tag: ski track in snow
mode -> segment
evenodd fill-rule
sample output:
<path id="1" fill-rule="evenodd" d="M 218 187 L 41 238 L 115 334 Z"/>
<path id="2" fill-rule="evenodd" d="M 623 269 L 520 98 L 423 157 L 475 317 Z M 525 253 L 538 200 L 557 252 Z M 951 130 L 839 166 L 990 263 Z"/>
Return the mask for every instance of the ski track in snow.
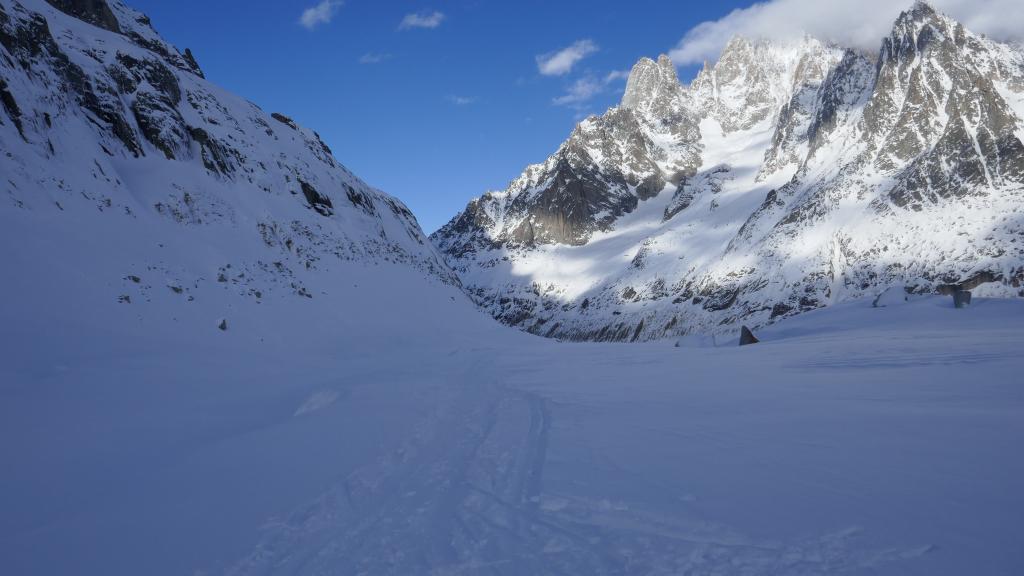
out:
<path id="1" fill-rule="evenodd" d="M 1015 540 L 1024 467 L 1013 455 L 1024 438 L 1024 398 L 1019 387 L 1022 302 L 978 299 L 970 310 L 954 310 L 948 298 L 924 298 L 880 310 L 861 300 L 800 316 L 761 332 L 759 345 L 676 348 L 665 342 L 641 345 L 556 343 L 497 326 L 466 302 L 450 300 L 456 288 L 425 282 L 420 300 L 401 299 L 416 274 L 367 268 L 338 301 L 362 303 L 341 326 L 315 309 L 265 303 L 249 313 L 274 318 L 274 333 L 292 334 L 267 355 L 239 319 L 227 333 L 198 321 L 210 338 L 160 344 L 167 334 L 129 332 L 124 345 L 156 344 L 113 365 L 59 352 L 75 349 L 50 333 L 6 341 L 2 380 L 22 385 L 0 387 L 0 453 L 10 465 L 1 489 L 0 552 L 8 572 L 28 576 L 61 573 L 228 575 L 393 574 L 753 574 L 1013 574 L 1024 562 Z M 164 361 L 168 350 L 189 350 L 190 362 Z M 4 316 L 19 325 L 18 308 L 7 307 Z M 17 351 L 55 350 L 58 358 Z"/>
<path id="2" fill-rule="evenodd" d="M 634 449 L 644 447 L 642 436 L 654 435 L 714 448 L 727 460 L 752 456 L 747 466 L 772 457 L 770 448 L 744 430 L 705 430 L 684 421 L 647 424 L 630 418 L 629 410 L 617 411 L 611 420 L 601 420 L 596 413 L 618 405 L 659 403 L 642 391 L 634 398 L 622 393 L 635 383 L 618 379 L 619 390 L 602 384 L 592 390 L 557 384 L 564 371 L 555 369 L 559 347 L 521 350 L 527 357 L 512 357 L 494 349 L 457 350 L 448 358 L 469 364 L 436 399 L 437 404 L 399 448 L 339 481 L 312 504 L 268 525 L 259 547 L 227 573 L 234 575 L 291 574 L 828 574 L 903 573 L 909 564 L 934 552 L 937 546 L 912 534 L 903 545 L 878 545 L 863 526 L 828 516 L 830 529 L 793 538 L 755 536 L 699 512 L 701 497 L 680 493 L 686 472 L 667 480 L 618 462 L 595 445 L 551 446 L 552 436 L 567 435 L 587 443 L 592 439 L 583 431 L 598 421 L 626 436 L 639 432 L 630 442 Z M 787 373 L 854 374 L 864 369 L 899 375 L 900 371 L 986 368 L 1013 360 L 1013 355 L 983 339 L 950 352 L 951 334 L 938 332 L 915 340 L 904 333 L 818 334 L 816 354 L 783 353 L 781 383 Z M 656 360 L 652 346 L 630 355 L 630 348 L 562 345 L 566 371 L 599 359 L 593 354 L 603 350 L 609 357 L 586 370 L 589 377 L 605 368 L 620 374 L 642 375 L 634 369 Z M 794 485 L 860 502 L 868 495 L 802 476 L 804 471 L 793 470 Z M 796 441 L 809 451 L 842 450 L 841 446 L 825 441 Z M 610 493 L 600 498 L 567 487 L 593 484 Z M 898 410 L 898 399 L 883 396 L 862 398 Z M 663 509 L 656 503 L 673 498 L 685 513 Z M 555 458 L 555 482 L 547 478 L 547 461 Z M 1019 329 L 1000 334 L 1020 343 Z M 615 478 L 628 478 L 628 486 L 617 486 Z"/>
<path id="3" fill-rule="evenodd" d="M 0 211 L 0 263 L 0 463 L 0 573 L 7 575 L 212 576 L 358 574 L 943 575 L 1024 573 L 1019 534 L 1024 507 L 1024 474 L 1023 301 L 977 298 L 969 310 L 953 310 L 948 298 L 921 298 L 877 310 L 858 300 L 783 321 L 757 333 L 763 343 L 740 349 L 722 326 L 718 348 L 699 335 L 677 349 L 665 341 L 639 345 L 561 344 L 498 326 L 469 302 L 401 204 L 361 182 L 328 156 L 318 137 L 170 65 L 169 73 L 198 103 L 180 106 L 189 125 L 241 149 L 235 179 L 211 177 L 194 136 L 182 140 L 179 160 L 166 163 L 146 141 L 147 157 L 129 160 L 104 148 L 116 141 L 66 94 L 57 100 L 44 74 L 11 74 L 29 138 L 4 121 L 0 134 L 10 153 L 0 157 L 9 202 Z M 704 193 L 685 211 L 662 223 L 670 194 L 648 199 L 585 247 L 547 247 L 519 261 L 498 264 L 499 273 L 561 284 L 565 296 L 581 295 L 596 286 L 610 263 L 647 262 L 621 279 L 639 287 L 668 270 L 707 266 L 778 181 L 755 181 L 771 133 L 766 123 L 721 139 L 706 121 L 705 162 L 732 165 L 720 191 Z M 45 16 L 58 45 L 93 78 L 107 77 L 118 51 L 148 57 L 130 38 L 68 18 L 42 0 L 19 1 Z M 984 233 L 989 221 L 941 213 L 908 215 L 911 233 L 955 228 Z M 304 188 L 305 181 L 333 199 L 334 214 Z M 134 19 L 130 29 L 153 35 L 146 20 Z M 883 229 L 867 226 L 856 238 L 876 238 Z M 6 14 L 15 14 L 13 0 L 0 0 Z M 715 232 L 695 234 L 700 221 Z M 128 101 L 114 107 L 129 118 Z"/>

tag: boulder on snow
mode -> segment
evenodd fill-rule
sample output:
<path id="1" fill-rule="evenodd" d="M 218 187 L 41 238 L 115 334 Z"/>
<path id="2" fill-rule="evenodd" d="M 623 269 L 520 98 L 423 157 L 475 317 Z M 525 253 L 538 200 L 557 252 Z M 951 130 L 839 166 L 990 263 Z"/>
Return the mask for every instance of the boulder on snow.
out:
<path id="1" fill-rule="evenodd" d="M 742 346 L 759 343 L 759 341 L 748 327 L 742 325 L 741 329 L 741 333 L 739 343 L 740 346 Z"/>
<path id="2" fill-rule="evenodd" d="M 971 303 L 972 297 L 972 292 L 965 290 L 959 290 L 953 293 L 954 306 L 959 309 L 968 307 Z"/>
<path id="3" fill-rule="evenodd" d="M 222 318 L 219 321 L 217 326 L 219 330 L 224 331 L 228 330 L 227 329 L 227 323 L 226 319 Z"/>
<path id="4" fill-rule="evenodd" d="M 873 300 L 873 308 L 894 306 L 906 303 L 909 297 L 904 286 L 899 285 L 890 287 L 883 291 Z"/>

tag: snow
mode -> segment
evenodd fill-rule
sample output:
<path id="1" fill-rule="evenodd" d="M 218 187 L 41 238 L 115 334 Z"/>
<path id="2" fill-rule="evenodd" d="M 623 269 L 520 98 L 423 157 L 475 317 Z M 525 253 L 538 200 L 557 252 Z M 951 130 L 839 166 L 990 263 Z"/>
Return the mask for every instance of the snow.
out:
<path id="1" fill-rule="evenodd" d="M 704 147 L 701 174 L 727 167 L 721 193 L 701 193 L 688 208 L 667 221 L 663 221 L 664 212 L 672 198 L 674 187 L 668 186 L 654 198 L 640 202 L 636 210 L 619 218 L 611 231 L 594 233 L 586 245 L 580 246 L 553 244 L 536 246 L 514 252 L 511 257 L 487 267 L 471 266 L 460 274 L 467 285 L 515 286 L 525 284 L 547 288 L 545 295 L 563 303 L 579 300 L 609 284 L 621 287 L 648 285 L 660 278 L 671 278 L 705 266 L 722 265 L 720 260 L 730 240 L 748 217 L 763 201 L 769 190 L 781 186 L 792 177 L 792 171 L 779 171 L 758 182 L 757 178 L 764 152 L 771 139 L 773 127 L 767 120 L 750 129 L 726 134 L 716 120 L 708 118 L 701 121 L 700 126 Z M 664 247 L 651 255 L 651 263 L 642 271 L 628 266 L 644 246 Z"/>
<path id="2" fill-rule="evenodd" d="M 478 312 L 456 290 L 400 265 L 364 266 L 353 263 L 327 282 L 337 286 L 330 297 L 235 306 L 227 333 L 189 317 L 157 324 L 118 313 L 118 305 L 66 293 L 76 270 L 55 269 L 52 287 L 39 292 L 25 279 L 4 287 L 0 320 L 7 328 L 0 343 L 0 455 L 6 464 L 0 491 L 0 558 L 10 574 L 356 574 L 558 573 L 1011 574 L 1024 568 L 1016 530 L 1024 504 L 1024 462 L 1014 457 L 1024 436 L 1024 395 L 1020 386 L 1023 301 L 979 299 L 970 310 L 954 310 L 950 298 L 928 297 L 894 308 L 874 308 L 864 299 L 787 320 L 757 334 L 763 343 L 743 348 L 719 340 L 717 346 L 562 344 L 499 326 Z M 200 309 L 209 314 L 218 305 L 203 299 Z"/>
<path id="3" fill-rule="evenodd" d="M 73 102 L 51 92 L 46 70 L 1 68 L 24 113 L 26 139 L 8 122 L 0 127 L 3 200 L 0 217 L 0 573 L 27 576 L 62 574 L 150 575 L 351 574 L 1016 574 L 1024 571 L 1018 533 L 1024 498 L 1022 367 L 1024 301 L 977 298 L 969 309 L 955 310 L 949 297 L 919 297 L 876 309 L 872 295 L 757 329 L 759 344 L 739 348 L 734 329 L 636 345 L 558 343 L 499 325 L 472 305 L 398 201 L 370 188 L 325 155 L 312 131 L 285 126 L 248 103 L 178 69 L 172 71 L 186 93 L 202 98 L 185 119 L 244 151 L 237 178 L 212 176 L 194 150 L 171 162 L 142 140 L 148 156 L 134 159 L 96 129 Z M 536 277 L 571 299 L 614 272 L 640 289 L 667 274 L 709 266 L 766 193 L 792 176 L 781 171 L 757 181 L 763 151 L 771 140 L 771 121 L 727 135 L 710 119 L 704 121 L 703 171 L 729 166 L 720 192 L 706 190 L 686 209 L 664 223 L 669 187 L 581 247 L 551 246 L 509 264 L 515 274 Z M 125 38 L 68 19 L 40 0 L 23 0 L 28 9 L 45 14 L 62 48 L 91 75 L 101 75 L 116 51 L 147 56 Z M 1010 197 L 975 215 L 907 215 L 905 236 L 952 228 L 980 240 L 1017 206 Z M 335 214 L 326 217 L 307 208 L 289 175 L 307 180 L 333 198 Z M 370 212 L 345 195 L 346 184 L 370 200 Z M 885 231 L 865 224 L 854 236 L 877 239 Z M 502 220 L 503 192 L 489 214 Z M 518 183 L 526 191 L 537 174 L 529 171 Z M 43 112 L 52 112 L 53 126 L 42 127 Z"/>

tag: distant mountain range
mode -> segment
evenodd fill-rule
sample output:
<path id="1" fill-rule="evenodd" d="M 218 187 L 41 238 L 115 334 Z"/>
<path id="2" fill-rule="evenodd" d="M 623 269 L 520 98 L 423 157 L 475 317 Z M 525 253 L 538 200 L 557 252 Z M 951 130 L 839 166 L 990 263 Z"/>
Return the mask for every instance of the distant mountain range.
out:
<path id="1" fill-rule="evenodd" d="M 735 331 L 739 322 L 756 326 L 898 285 L 918 294 L 966 286 L 994 296 L 1024 296 L 1024 50 L 979 36 L 920 1 L 898 18 L 876 54 L 867 54 L 807 37 L 788 43 L 736 37 L 688 86 L 681 84 L 669 58 L 643 59 L 634 66 L 621 105 L 579 124 L 564 144 L 545 162 L 528 167 L 505 191 L 484 194 L 432 236 L 474 300 L 497 319 L 536 334 L 572 340 L 647 340 L 688 333 Z"/>
<path id="2" fill-rule="evenodd" d="M 0 0 L 0 217 L 21 287 L 41 286 L 60 261 L 62 292 L 132 310 L 132 317 L 173 322 L 183 313 L 215 316 L 238 303 L 258 304 L 269 298 L 314 301 L 329 315 L 339 310 L 330 293 L 342 264 L 395 264 L 414 268 L 425 281 L 461 286 L 480 307 L 501 321 L 536 334 L 572 340 L 646 340 L 697 332 L 733 332 L 739 323 L 756 326 L 898 285 L 918 294 L 966 287 L 993 296 L 1021 296 L 1024 268 L 1024 50 L 985 39 L 920 1 L 899 17 L 877 54 L 865 54 L 808 37 L 784 43 L 736 37 L 687 87 L 668 58 L 642 59 L 633 67 L 621 105 L 579 124 L 565 143 L 545 162 L 528 167 L 504 192 L 485 193 L 428 240 L 402 202 L 365 184 L 340 164 L 317 134 L 279 113 L 269 113 L 207 81 L 193 53 L 176 49 L 156 34 L 148 18 L 118 0 Z"/>

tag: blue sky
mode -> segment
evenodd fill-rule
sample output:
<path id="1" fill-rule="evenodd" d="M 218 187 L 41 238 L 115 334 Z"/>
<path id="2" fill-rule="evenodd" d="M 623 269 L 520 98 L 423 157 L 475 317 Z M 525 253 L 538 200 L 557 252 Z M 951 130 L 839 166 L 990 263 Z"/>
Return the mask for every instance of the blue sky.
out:
<path id="1" fill-rule="evenodd" d="M 670 51 L 692 27 L 704 21 L 715 20 L 750 2 L 691 2 L 599 0 L 567 2 L 473 0 L 417 2 L 348 0 L 309 14 L 305 27 L 301 21 L 304 11 L 320 4 L 322 0 L 127 0 L 132 5 L 150 15 L 157 30 L 176 46 L 192 49 L 208 78 L 271 111 L 281 112 L 318 131 L 342 162 L 369 183 L 406 201 L 428 233 L 448 221 L 472 198 L 490 189 L 503 189 L 526 165 L 545 159 L 565 139 L 582 115 L 602 112 L 617 102 L 626 82 L 613 73 L 627 71 L 638 58 Z M 583 57 L 566 70 L 570 52 L 542 69 L 537 58 L 574 46 Z M 697 71 L 694 65 L 679 69 L 685 82 Z M 586 88 L 574 93 L 584 99 L 565 98 L 574 86 Z"/>

